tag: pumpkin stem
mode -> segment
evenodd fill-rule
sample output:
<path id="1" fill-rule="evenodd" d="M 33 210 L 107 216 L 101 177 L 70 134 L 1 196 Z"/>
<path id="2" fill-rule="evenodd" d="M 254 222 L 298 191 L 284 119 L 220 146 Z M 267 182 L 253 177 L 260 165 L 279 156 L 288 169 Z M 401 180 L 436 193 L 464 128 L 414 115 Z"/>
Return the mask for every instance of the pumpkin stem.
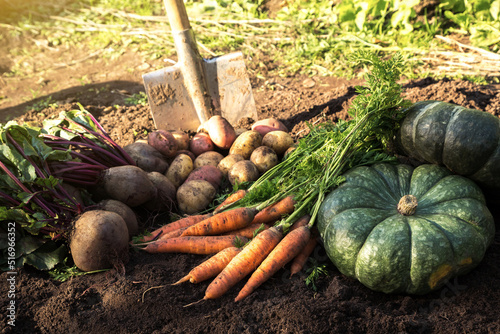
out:
<path id="1" fill-rule="evenodd" d="M 413 215 L 415 212 L 418 205 L 418 203 L 417 198 L 413 195 L 404 195 L 400 200 L 397 206 L 397 209 L 399 213 L 406 216 Z"/>

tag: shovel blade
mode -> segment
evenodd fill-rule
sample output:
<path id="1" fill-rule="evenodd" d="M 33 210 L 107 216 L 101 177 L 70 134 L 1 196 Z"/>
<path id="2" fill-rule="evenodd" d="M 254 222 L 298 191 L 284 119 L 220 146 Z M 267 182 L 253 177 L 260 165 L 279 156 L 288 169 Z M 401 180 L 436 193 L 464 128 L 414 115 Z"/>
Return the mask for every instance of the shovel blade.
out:
<path id="1" fill-rule="evenodd" d="M 235 126 L 241 118 L 248 117 L 256 120 L 257 114 L 251 86 L 241 52 L 237 52 L 204 61 L 204 68 L 208 91 L 211 97 L 214 108 L 213 114 L 219 114 Z M 198 116 L 191 98 L 186 88 L 189 83 L 184 80 L 180 66 L 178 64 L 142 75 L 153 119 L 157 129 L 173 130 L 196 131 L 200 124 Z"/>

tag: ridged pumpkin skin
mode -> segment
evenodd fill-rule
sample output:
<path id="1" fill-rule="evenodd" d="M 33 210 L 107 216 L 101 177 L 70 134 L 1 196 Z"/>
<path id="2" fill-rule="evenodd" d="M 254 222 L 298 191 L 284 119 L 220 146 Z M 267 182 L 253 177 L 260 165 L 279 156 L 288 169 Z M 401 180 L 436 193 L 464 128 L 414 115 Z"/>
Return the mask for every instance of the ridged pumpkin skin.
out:
<path id="1" fill-rule="evenodd" d="M 495 228 L 493 217 L 485 205 L 483 193 L 473 181 L 458 175 L 452 175 L 446 168 L 435 165 L 422 165 L 414 169 L 408 165 L 377 164 L 370 167 L 365 166 L 352 169 L 345 174 L 346 181 L 334 191 L 327 195 L 319 210 L 317 224 L 328 256 L 341 273 L 357 279 L 371 289 L 388 293 L 424 294 L 440 287 L 450 278 L 468 272 L 481 261 L 494 236 Z M 411 201 L 399 201 L 403 198 L 408 199 L 410 193 L 418 203 L 413 215 L 403 215 L 398 210 L 398 204 L 408 205 Z"/>
<path id="2" fill-rule="evenodd" d="M 434 101 L 422 101 L 414 104 L 409 110 L 400 128 L 399 143 L 404 153 L 418 160 L 443 165 L 457 174 L 467 176 L 481 185 L 490 188 L 500 188 L 500 119 L 488 113 L 479 110 L 469 109 L 449 103 Z"/>

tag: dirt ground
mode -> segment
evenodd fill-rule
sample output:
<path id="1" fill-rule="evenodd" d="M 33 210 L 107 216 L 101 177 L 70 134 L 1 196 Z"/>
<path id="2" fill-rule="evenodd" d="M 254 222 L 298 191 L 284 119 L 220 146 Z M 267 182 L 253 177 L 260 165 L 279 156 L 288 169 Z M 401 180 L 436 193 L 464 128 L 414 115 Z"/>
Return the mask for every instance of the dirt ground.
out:
<path id="1" fill-rule="evenodd" d="M 218 300 L 206 301 L 188 307 L 184 306 L 202 298 L 207 284 L 170 286 L 202 260 L 203 256 L 176 254 L 153 255 L 130 251 L 131 259 L 123 276 L 111 272 L 77 277 L 62 283 L 51 279 L 48 274 L 28 267 L 19 270 L 16 279 L 16 327 L 7 326 L 6 313 L 8 299 L 3 287 L 0 297 L 0 333 L 297 333 L 500 333 L 500 237 L 498 230 L 494 243 L 488 250 L 482 263 L 470 273 L 449 282 L 441 289 L 425 296 L 387 295 L 369 290 L 356 281 L 343 276 L 328 260 L 321 246 L 317 247 L 312 256 L 317 262 L 327 264 L 328 276 L 322 276 L 316 283 L 316 291 L 305 284 L 305 270 L 291 279 L 286 266 L 248 298 L 235 304 L 233 300 L 240 285 Z M 64 52 L 48 51 L 47 55 L 39 57 L 42 63 L 51 57 L 54 64 L 66 62 L 66 65 L 47 67 L 27 78 L 1 76 L 1 95 L 7 97 L 0 106 L 1 122 L 14 118 L 19 121 L 34 122 L 57 115 L 59 111 L 77 108 L 76 101 L 94 114 L 115 140 L 124 146 L 142 136 L 144 131 L 155 128 L 147 106 L 125 104 L 125 98 L 144 90 L 141 75 L 156 66 L 128 54 L 117 60 L 104 60 L 97 57 L 75 62 L 62 57 Z M 297 139 L 306 133 L 306 124 L 346 117 L 346 108 L 355 94 L 354 86 L 361 81 L 327 77 L 309 79 L 297 75 L 285 78 L 270 77 L 263 81 L 254 76 L 253 61 L 249 61 L 249 70 L 260 119 L 272 116 L 282 120 Z M 423 79 L 404 83 L 407 97 L 413 101 L 436 99 L 500 115 L 500 85 L 481 86 L 464 81 Z M 31 112 L 29 106 L 46 99 L 50 95 L 60 106 Z M 490 208 L 498 221 L 500 217 L 495 194 L 489 194 Z M 162 223 L 162 219 L 152 220 L 141 215 L 142 228 L 149 228 Z M 39 97 L 33 100 L 29 92 L 39 88 Z M 4 71 L 11 65 L 5 58 L 1 67 Z M 262 61 L 270 68 L 274 65 L 263 57 Z M 76 79 L 83 77 L 89 80 L 83 84 Z M 82 59 L 83 55 L 73 54 L 74 60 Z M 5 282 L 7 274 L 1 273 L 0 280 Z"/>

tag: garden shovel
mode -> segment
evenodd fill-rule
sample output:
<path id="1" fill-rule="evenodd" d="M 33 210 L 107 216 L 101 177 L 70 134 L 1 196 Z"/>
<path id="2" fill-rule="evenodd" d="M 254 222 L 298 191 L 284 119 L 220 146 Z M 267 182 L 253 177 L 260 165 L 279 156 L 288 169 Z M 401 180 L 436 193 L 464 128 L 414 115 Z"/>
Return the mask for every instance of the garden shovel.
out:
<path id="1" fill-rule="evenodd" d="M 221 115 L 234 126 L 242 117 L 249 117 L 256 120 L 256 109 L 251 87 L 241 52 L 232 53 L 207 60 L 203 59 L 199 53 L 194 34 L 191 28 L 183 0 L 164 0 L 165 5 L 178 57 L 178 61 L 175 65 L 143 75 L 144 84 L 156 128 L 167 130 L 195 130 L 213 115 Z"/>

